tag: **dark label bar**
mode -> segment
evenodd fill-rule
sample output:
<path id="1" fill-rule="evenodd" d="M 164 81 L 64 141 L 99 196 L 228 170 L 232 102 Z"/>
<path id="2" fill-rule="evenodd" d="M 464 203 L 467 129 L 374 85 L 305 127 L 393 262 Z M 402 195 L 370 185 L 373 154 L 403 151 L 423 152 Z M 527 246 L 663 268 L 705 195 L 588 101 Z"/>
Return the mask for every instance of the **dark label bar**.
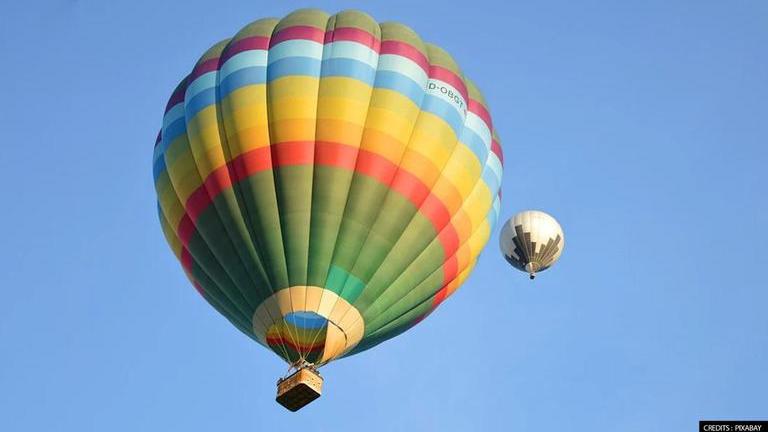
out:
<path id="1" fill-rule="evenodd" d="M 699 421 L 699 432 L 768 432 L 768 421 L 738 421 L 716 420 Z"/>

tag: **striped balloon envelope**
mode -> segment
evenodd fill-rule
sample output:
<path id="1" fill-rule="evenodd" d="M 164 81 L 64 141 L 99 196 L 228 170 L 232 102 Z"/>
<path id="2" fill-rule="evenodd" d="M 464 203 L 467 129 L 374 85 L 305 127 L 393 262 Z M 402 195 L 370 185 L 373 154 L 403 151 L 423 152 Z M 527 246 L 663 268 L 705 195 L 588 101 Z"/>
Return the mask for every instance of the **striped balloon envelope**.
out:
<path id="1" fill-rule="evenodd" d="M 422 41 L 414 31 L 399 23 L 378 23 L 363 12 L 345 11 L 331 16 L 319 10 L 298 10 L 281 19 L 261 19 L 207 50 L 170 96 L 154 153 L 154 174 L 161 223 L 166 239 L 198 292 L 237 328 L 290 363 L 305 362 L 321 365 L 340 357 L 366 350 L 411 328 L 451 295 L 470 273 L 495 224 L 499 208 L 502 155 L 483 96 L 446 51 Z"/>

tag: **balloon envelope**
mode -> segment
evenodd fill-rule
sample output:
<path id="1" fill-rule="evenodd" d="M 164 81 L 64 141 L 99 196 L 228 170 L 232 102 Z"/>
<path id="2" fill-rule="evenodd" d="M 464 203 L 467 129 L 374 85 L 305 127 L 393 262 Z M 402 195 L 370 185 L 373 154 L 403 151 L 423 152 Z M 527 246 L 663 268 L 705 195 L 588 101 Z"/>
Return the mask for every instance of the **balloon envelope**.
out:
<path id="1" fill-rule="evenodd" d="M 289 362 L 303 360 L 318 364 L 365 350 L 410 328 L 432 311 L 467 278 L 498 217 L 502 155 L 483 97 L 444 50 L 423 42 L 415 32 L 397 22 L 380 24 L 361 12 L 347 11 L 331 16 L 319 10 L 298 10 L 281 19 L 262 19 L 207 50 L 170 97 L 154 152 L 154 175 L 162 227 L 169 243 L 193 285 L 206 300 L 239 329 Z"/>
<path id="2" fill-rule="evenodd" d="M 531 210 L 518 213 L 504 224 L 500 237 L 500 246 L 506 260 L 514 267 L 530 274 L 532 280 L 536 273 L 543 271 L 550 267 L 559 259 L 564 247 L 564 234 L 558 222 L 551 216 L 544 212 Z"/>

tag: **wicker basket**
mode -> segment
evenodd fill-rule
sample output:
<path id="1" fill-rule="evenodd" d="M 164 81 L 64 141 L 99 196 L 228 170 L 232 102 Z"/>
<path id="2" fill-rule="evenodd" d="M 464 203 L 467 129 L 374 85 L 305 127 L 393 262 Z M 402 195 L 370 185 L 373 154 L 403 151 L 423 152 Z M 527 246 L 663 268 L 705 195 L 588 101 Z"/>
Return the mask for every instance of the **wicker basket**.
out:
<path id="1" fill-rule="evenodd" d="M 276 401 L 289 410 L 295 412 L 321 396 L 323 379 L 318 373 L 308 368 L 302 368 L 286 378 L 279 381 L 277 387 L 277 394 Z"/>

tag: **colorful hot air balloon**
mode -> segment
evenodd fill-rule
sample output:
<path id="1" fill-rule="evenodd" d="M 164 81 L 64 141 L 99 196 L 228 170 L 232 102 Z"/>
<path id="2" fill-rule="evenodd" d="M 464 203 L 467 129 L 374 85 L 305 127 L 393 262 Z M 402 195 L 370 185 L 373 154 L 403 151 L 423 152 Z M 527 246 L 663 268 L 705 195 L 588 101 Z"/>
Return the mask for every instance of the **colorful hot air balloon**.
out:
<path id="1" fill-rule="evenodd" d="M 483 96 L 444 50 L 423 42 L 415 32 L 400 23 L 378 23 L 364 13 L 348 10 L 332 16 L 318 10 L 298 10 L 281 19 L 259 19 L 208 50 L 170 96 L 154 153 L 154 173 L 161 223 L 168 242 L 197 291 L 237 328 L 290 363 L 322 365 L 337 358 L 366 350 L 409 329 L 430 313 L 467 278 L 488 238 L 498 215 L 502 155 Z"/>
<path id="2" fill-rule="evenodd" d="M 500 237 L 500 245 L 502 253 L 508 262 L 514 267 L 529 274 L 530 279 L 534 279 L 537 272 L 543 271 L 550 267 L 559 259 L 564 247 L 564 234 L 558 222 L 551 216 L 544 212 L 531 210 L 518 213 L 504 224 Z"/>

